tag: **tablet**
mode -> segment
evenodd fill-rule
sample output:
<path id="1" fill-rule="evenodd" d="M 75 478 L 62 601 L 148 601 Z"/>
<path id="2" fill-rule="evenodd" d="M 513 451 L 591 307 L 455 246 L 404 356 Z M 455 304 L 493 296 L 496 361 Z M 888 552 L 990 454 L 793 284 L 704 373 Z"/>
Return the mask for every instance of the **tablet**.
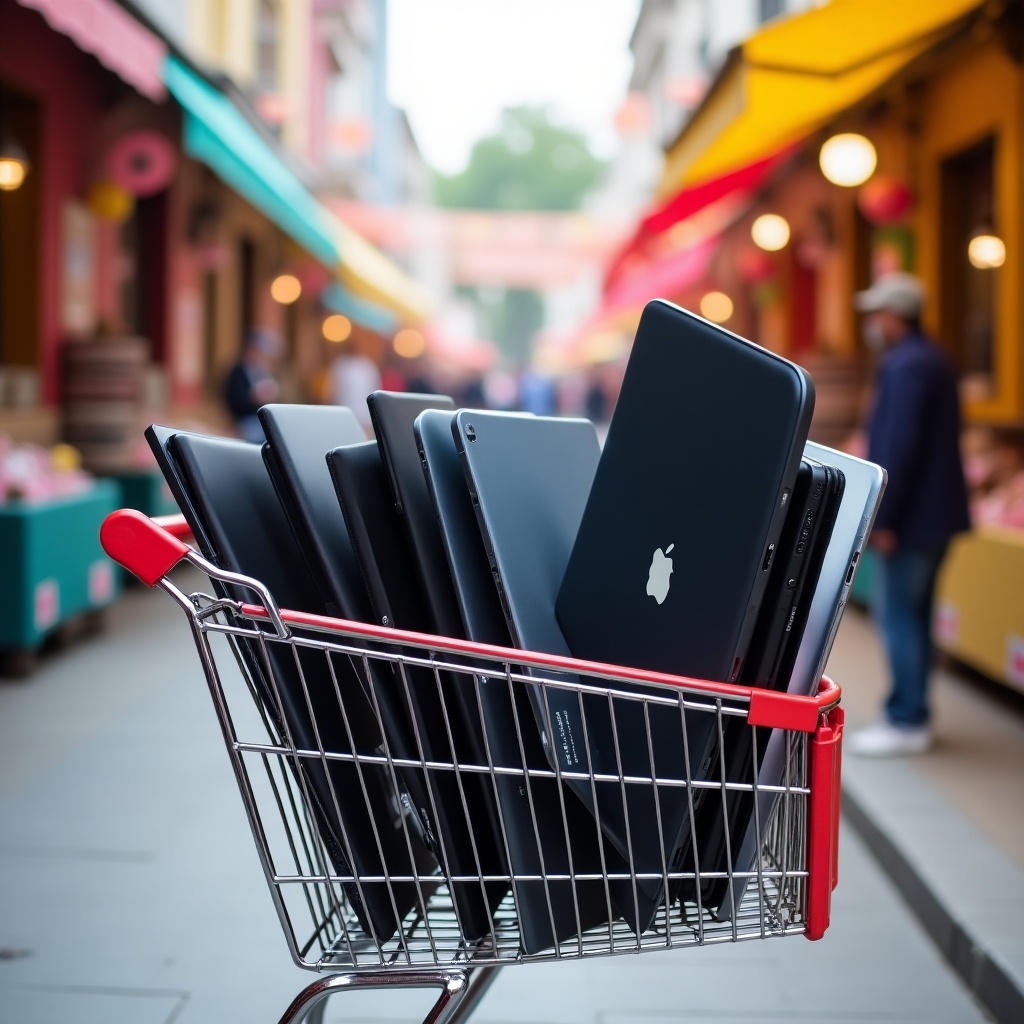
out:
<path id="1" fill-rule="evenodd" d="M 467 639 L 504 648 L 513 644 L 480 532 L 452 431 L 454 413 L 427 409 L 416 418 L 414 430 L 425 476 L 449 565 Z M 521 876 L 568 873 L 570 858 L 577 872 L 601 873 L 600 837 L 588 810 L 570 793 L 564 793 L 555 779 L 532 778 L 527 789 L 522 776 L 498 773 L 493 780 L 500 835 L 514 874 Z M 574 891 L 568 882 L 519 881 L 513 889 L 526 953 L 540 952 L 576 934 L 578 925 L 586 930 L 613 917 L 602 883 L 579 882 Z M 486 723 L 487 756 L 495 766 L 523 771 L 548 769 L 526 685 L 479 678 L 479 711 Z M 631 886 L 615 882 L 608 887 L 617 908 L 621 902 L 623 916 L 637 926 Z M 624 863 L 608 848 L 605 859 L 608 871 L 627 871 Z"/>
<path id="2" fill-rule="evenodd" d="M 554 601 L 588 495 L 600 452 L 595 426 L 587 420 L 525 416 L 463 410 L 455 414 L 452 429 L 500 603 L 516 647 L 565 657 L 571 655 L 554 614 Z M 599 812 L 601 830 L 623 862 L 631 859 L 638 872 L 659 877 L 639 879 L 637 906 L 615 900 L 630 925 L 643 932 L 664 898 L 664 869 L 653 787 L 628 785 L 624 802 L 621 784 L 577 779 L 565 783 L 596 819 Z M 586 697 L 586 728 L 576 691 L 527 687 L 548 765 L 567 771 L 619 775 L 611 718 L 605 698 Z M 621 740 L 622 766 L 628 775 L 650 775 L 647 736 L 641 705 L 620 703 L 616 721 Z M 672 786 L 659 796 L 666 842 L 674 841 L 686 812 L 686 791 Z M 673 743 L 658 750 L 681 761 L 679 714 L 669 714 Z M 655 714 L 651 720 L 656 746 L 664 721 Z M 668 871 L 674 870 L 673 853 L 668 851 Z"/>
<path id="3" fill-rule="evenodd" d="M 364 431 L 352 411 L 345 407 L 290 404 L 269 404 L 257 412 L 267 440 L 263 453 L 267 469 L 313 575 L 321 590 L 326 615 L 359 621 L 373 621 L 369 599 L 325 460 L 326 452 L 334 447 L 365 441 Z"/>
<path id="4" fill-rule="evenodd" d="M 432 633 L 459 638 L 464 637 L 461 618 L 434 510 L 422 469 L 413 426 L 417 416 L 426 409 L 454 410 L 454 402 L 448 396 L 376 391 L 367 400 L 374 431 L 387 472 L 400 525 L 407 537 L 412 555 L 412 568 L 417 574 L 430 611 Z"/>
<path id="5" fill-rule="evenodd" d="M 328 467 L 377 620 L 394 628 L 430 633 L 432 623 L 430 607 L 419 585 L 406 532 L 402 528 L 376 440 L 337 448 L 326 454 Z M 507 876 L 506 861 L 492 823 L 494 815 L 489 783 L 481 773 L 425 770 L 426 791 L 420 794 L 417 812 L 431 828 L 431 843 L 447 876 Z M 467 678 L 414 667 L 397 666 L 390 678 L 381 678 L 382 701 L 407 717 L 416 742 L 411 753 L 415 759 L 446 763 L 483 764 L 482 743 L 474 734 L 479 728 L 479 714 L 466 715 L 467 701 L 472 699 Z M 463 935 L 472 940 L 493 931 L 493 913 L 509 886 L 495 880 L 484 885 L 478 882 L 457 882 L 451 886 Z"/>

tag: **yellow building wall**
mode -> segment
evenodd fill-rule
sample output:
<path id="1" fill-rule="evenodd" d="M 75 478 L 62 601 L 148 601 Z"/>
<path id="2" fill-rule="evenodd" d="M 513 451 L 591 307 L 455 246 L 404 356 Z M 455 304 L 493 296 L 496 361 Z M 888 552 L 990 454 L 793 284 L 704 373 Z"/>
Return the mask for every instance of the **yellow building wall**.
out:
<path id="1" fill-rule="evenodd" d="M 225 73 L 247 93 L 254 96 L 257 81 L 259 0 L 187 0 L 187 40 L 189 52 L 202 63 Z M 278 16 L 278 89 L 285 101 L 286 116 L 281 125 L 281 142 L 290 150 L 300 153 L 307 151 L 309 140 L 310 88 L 309 60 L 312 26 L 312 0 L 276 0 Z"/>
<path id="2" fill-rule="evenodd" d="M 992 134 L 996 139 L 995 191 L 996 227 L 1006 245 L 1006 263 L 995 272 L 997 302 L 994 353 L 995 393 L 988 399 L 971 401 L 966 408 L 967 419 L 978 422 L 1009 423 L 1024 419 L 1024 323 L 1022 307 L 1024 268 L 1020 250 L 1024 239 L 1022 200 L 1024 193 L 1024 163 L 1022 159 L 1024 127 L 1024 75 L 995 38 L 980 44 L 949 64 L 926 82 L 920 99 L 919 122 L 916 229 L 919 272 L 930 295 L 937 295 L 940 288 L 940 172 L 942 161 Z M 937 333 L 937 306 L 933 301 L 927 309 L 926 327 Z"/>

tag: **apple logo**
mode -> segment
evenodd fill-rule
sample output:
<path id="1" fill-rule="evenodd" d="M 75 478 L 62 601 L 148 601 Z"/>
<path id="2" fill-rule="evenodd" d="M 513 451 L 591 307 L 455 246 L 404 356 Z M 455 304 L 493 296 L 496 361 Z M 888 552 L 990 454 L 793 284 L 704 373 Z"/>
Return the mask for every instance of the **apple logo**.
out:
<path id="1" fill-rule="evenodd" d="M 667 557 L 674 547 L 674 543 L 668 546 L 664 552 L 659 547 L 654 553 L 650 569 L 646 592 L 650 596 L 654 597 L 659 605 L 663 603 L 667 596 L 670 585 L 670 577 L 673 571 L 673 559 Z"/>

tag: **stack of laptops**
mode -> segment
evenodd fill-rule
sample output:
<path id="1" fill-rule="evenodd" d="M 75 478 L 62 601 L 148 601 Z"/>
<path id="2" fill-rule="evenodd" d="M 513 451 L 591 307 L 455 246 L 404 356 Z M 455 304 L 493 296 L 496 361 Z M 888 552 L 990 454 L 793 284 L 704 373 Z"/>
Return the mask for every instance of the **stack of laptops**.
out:
<path id="1" fill-rule="evenodd" d="M 802 368 L 659 299 L 644 310 L 604 448 L 587 420 L 455 408 L 447 397 L 377 392 L 367 398 L 375 437 L 367 441 L 350 409 L 272 404 L 259 411 L 268 442 L 260 447 L 151 427 L 148 438 L 205 555 L 224 567 L 263 580 L 282 606 L 494 645 L 806 694 L 818 684 L 885 481 L 880 468 L 807 441 L 814 387 Z M 400 805 L 381 797 L 378 822 L 366 820 L 371 802 L 339 800 L 347 779 L 308 768 L 318 830 L 334 867 L 373 876 L 430 874 L 448 885 L 462 937 L 472 943 L 492 933 L 499 903 L 513 900 L 523 951 L 535 954 L 619 917 L 639 936 L 678 900 L 696 901 L 721 919 L 736 913 L 771 810 L 741 786 L 693 787 L 686 782 L 780 782 L 787 756 L 776 735 L 692 714 L 681 728 L 678 710 L 640 699 L 615 701 L 570 685 L 561 687 L 375 667 L 354 659 L 338 667 L 355 732 L 344 738 L 328 703 L 312 712 L 332 741 L 425 765 L 399 773 Z M 252 659 L 257 691 L 276 729 L 302 740 L 314 726 L 297 693 L 296 667 L 262 666 Z M 431 887 L 379 883 L 351 895 L 366 934 L 383 941 L 395 931 L 398 916 L 422 907 Z M 491 767 L 462 777 L 425 767 L 446 762 Z M 392 836 L 392 845 L 378 852 L 373 834 Z M 657 692 L 636 684 L 637 698 Z"/>

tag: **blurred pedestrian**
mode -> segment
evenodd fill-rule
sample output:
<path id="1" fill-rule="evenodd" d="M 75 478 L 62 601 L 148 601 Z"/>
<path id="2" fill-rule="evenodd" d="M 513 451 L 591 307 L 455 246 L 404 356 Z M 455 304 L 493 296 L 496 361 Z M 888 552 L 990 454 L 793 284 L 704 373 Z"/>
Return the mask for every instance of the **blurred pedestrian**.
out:
<path id="1" fill-rule="evenodd" d="M 878 559 L 874 610 L 888 655 L 891 683 L 882 722 L 851 735 L 848 749 L 855 753 L 873 756 L 924 753 L 933 743 L 928 695 L 933 598 L 936 577 L 951 538 L 969 528 L 968 501 L 960 449 L 960 412 L 955 369 L 945 353 L 923 333 L 920 320 L 924 295 L 919 279 L 903 272 L 884 275 L 856 298 L 857 309 L 866 314 L 865 342 L 880 353 L 867 429 L 869 458 L 887 470 L 888 483 L 870 541 Z"/>
<path id="2" fill-rule="evenodd" d="M 246 333 L 240 358 L 230 370 L 225 380 L 223 394 L 224 400 L 233 419 L 237 435 L 245 440 L 262 444 L 265 437 L 256 412 L 262 405 L 272 402 L 278 397 L 279 387 L 273 373 L 273 367 L 279 356 L 281 347 L 278 337 L 274 333 L 262 328 L 252 328 Z"/>

